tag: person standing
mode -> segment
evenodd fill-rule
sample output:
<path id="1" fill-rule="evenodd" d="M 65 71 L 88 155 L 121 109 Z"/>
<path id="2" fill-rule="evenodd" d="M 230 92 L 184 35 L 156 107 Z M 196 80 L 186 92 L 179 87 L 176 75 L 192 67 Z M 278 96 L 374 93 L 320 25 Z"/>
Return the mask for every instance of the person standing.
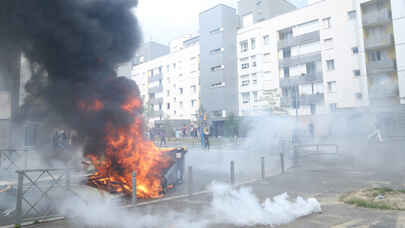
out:
<path id="1" fill-rule="evenodd" d="M 164 130 L 162 130 L 159 132 L 160 140 L 160 146 L 165 145 L 166 146 L 167 145 L 166 138 Z"/>
<path id="2" fill-rule="evenodd" d="M 204 140 L 204 144 L 205 148 L 209 150 L 210 146 L 209 141 L 209 135 L 210 133 L 209 126 L 206 126 L 203 130 Z"/>

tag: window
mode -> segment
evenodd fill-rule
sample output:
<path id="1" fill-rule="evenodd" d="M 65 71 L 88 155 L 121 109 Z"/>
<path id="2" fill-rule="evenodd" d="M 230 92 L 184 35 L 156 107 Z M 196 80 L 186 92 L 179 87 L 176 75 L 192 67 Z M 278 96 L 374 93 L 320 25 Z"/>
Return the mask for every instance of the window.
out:
<path id="1" fill-rule="evenodd" d="M 252 93 L 253 97 L 254 104 L 255 103 L 259 102 L 258 101 L 258 92 L 256 91 Z"/>
<path id="2" fill-rule="evenodd" d="M 283 58 L 290 58 L 291 56 L 291 48 L 287 47 L 289 48 L 283 48 L 282 52 L 283 50 Z"/>
<path id="3" fill-rule="evenodd" d="M 315 73 L 316 69 L 316 65 L 315 62 L 309 62 L 311 63 L 307 63 L 306 66 L 306 70 L 307 74 L 311 74 Z"/>
<path id="4" fill-rule="evenodd" d="M 356 93 L 355 95 L 357 99 L 361 100 L 363 97 L 362 93 Z"/>
<path id="5" fill-rule="evenodd" d="M 335 70 L 335 64 L 334 60 L 328 60 L 326 61 L 327 65 L 327 69 L 328 71 L 332 71 Z"/>
<path id="6" fill-rule="evenodd" d="M 355 55 L 359 53 L 359 51 L 358 47 L 353 47 L 352 49 L 352 53 Z"/>
<path id="7" fill-rule="evenodd" d="M 350 11 L 348 13 L 348 18 L 351 20 L 356 19 L 356 11 L 354 10 Z"/>
<path id="8" fill-rule="evenodd" d="M 265 53 L 264 56 L 264 60 L 262 61 L 266 62 L 270 62 L 270 56 L 271 58 L 270 53 Z"/>
<path id="9" fill-rule="evenodd" d="M 216 88 L 225 87 L 225 82 L 220 82 L 212 84 L 211 83 L 211 88 Z"/>
<path id="10" fill-rule="evenodd" d="M 216 72 L 214 71 L 218 71 L 224 69 L 224 65 L 220 65 L 212 67 L 211 66 L 211 71 Z"/>
<path id="11" fill-rule="evenodd" d="M 196 93 L 196 85 L 192 85 L 191 88 L 192 92 L 195 93 Z"/>
<path id="12" fill-rule="evenodd" d="M 162 111 L 162 104 L 160 102 L 159 107 L 159 111 Z"/>
<path id="13" fill-rule="evenodd" d="M 176 63 L 173 63 L 173 69 L 176 69 Z"/>
<path id="14" fill-rule="evenodd" d="M 290 72 L 289 67 L 285 67 L 284 69 L 283 67 L 284 77 L 287 78 L 290 76 Z"/>
<path id="15" fill-rule="evenodd" d="M 251 48 L 253 51 L 256 47 L 256 38 L 251 38 Z"/>
<path id="16" fill-rule="evenodd" d="M 281 31 L 279 33 L 279 38 L 280 40 L 284 40 L 291 39 L 293 36 L 293 31 L 291 28 L 283 31 Z"/>
<path id="17" fill-rule="evenodd" d="M 256 56 L 251 56 L 252 66 L 252 67 L 256 67 L 257 63 L 256 62 Z"/>
<path id="18" fill-rule="evenodd" d="M 329 17 L 327 18 L 322 19 L 323 27 L 324 29 L 328 29 L 331 28 L 331 18 Z"/>
<path id="19" fill-rule="evenodd" d="M 244 63 L 241 65 L 241 69 L 248 69 L 249 67 L 249 63 Z"/>
<path id="20" fill-rule="evenodd" d="M 328 82 L 328 92 L 331 93 L 336 93 L 336 81 L 330 81 L 332 82 Z"/>
<path id="21" fill-rule="evenodd" d="M 191 106 L 194 107 L 196 103 L 196 100 L 191 100 Z"/>
<path id="22" fill-rule="evenodd" d="M 249 80 L 245 80 L 241 82 L 241 87 L 244 87 L 249 85 L 250 81 Z"/>
<path id="23" fill-rule="evenodd" d="M 166 72 L 170 72 L 170 65 L 166 65 Z"/>
<path id="24" fill-rule="evenodd" d="M 257 85 L 257 81 L 258 83 L 257 79 L 253 79 L 252 82 L 253 85 Z"/>
<path id="25" fill-rule="evenodd" d="M 246 39 L 245 41 L 241 41 L 240 44 L 240 48 L 242 53 L 245 52 L 249 51 L 248 50 L 248 42 Z"/>
<path id="26" fill-rule="evenodd" d="M 242 93 L 242 103 L 244 104 L 248 104 L 250 101 L 250 94 L 248 93 Z"/>
<path id="27" fill-rule="evenodd" d="M 264 45 L 269 45 L 270 42 L 269 35 L 266 35 L 263 37 Z"/>
<path id="28" fill-rule="evenodd" d="M 361 71 L 359 70 L 354 70 L 353 72 L 354 76 L 360 76 L 361 75 Z"/>
<path id="29" fill-rule="evenodd" d="M 167 103 L 167 110 L 170 110 L 170 103 Z"/>
<path id="30" fill-rule="evenodd" d="M 337 104 L 335 103 L 333 103 L 329 105 L 330 107 L 331 112 L 336 112 L 337 108 Z"/>
<path id="31" fill-rule="evenodd" d="M 179 88 L 179 92 L 182 96 L 183 92 L 183 88 Z"/>
<path id="32" fill-rule="evenodd" d="M 324 44 L 325 48 L 330 49 L 328 48 L 333 48 L 333 38 L 329 38 L 324 40 Z"/>
<path id="33" fill-rule="evenodd" d="M 221 26 L 220 28 L 217 28 L 210 31 L 211 36 L 212 35 L 217 34 L 223 31 L 224 30 Z"/>
<path id="34" fill-rule="evenodd" d="M 225 50 L 222 48 L 216 48 L 218 49 L 214 49 L 210 51 L 211 56 L 212 55 L 220 53 Z"/>
<path id="35" fill-rule="evenodd" d="M 180 108 L 183 108 L 183 102 L 181 101 L 179 102 Z"/>
<path id="36" fill-rule="evenodd" d="M 380 61 L 382 59 L 381 56 L 381 51 L 379 50 L 375 51 L 371 51 L 369 54 L 369 60 L 374 62 L 376 61 Z"/>

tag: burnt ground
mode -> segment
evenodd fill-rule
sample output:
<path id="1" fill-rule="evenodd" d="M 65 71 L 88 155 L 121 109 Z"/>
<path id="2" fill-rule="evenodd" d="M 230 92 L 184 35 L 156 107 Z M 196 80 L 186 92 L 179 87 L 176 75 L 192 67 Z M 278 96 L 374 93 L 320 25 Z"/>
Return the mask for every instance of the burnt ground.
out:
<path id="1" fill-rule="evenodd" d="M 303 151 L 298 166 L 290 169 L 284 174 L 274 176 L 248 184 L 261 200 L 286 192 L 293 196 L 315 197 L 320 201 L 323 212 L 319 214 L 314 214 L 297 220 L 287 225 L 279 226 L 284 228 L 321 227 L 333 227 L 337 228 L 352 227 L 371 227 L 378 228 L 405 227 L 405 212 L 362 208 L 344 204 L 340 199 L 343 194 L 364 188 L 383 187 L 388 187 L 396 189 L 405 189 L 404 173 L 405 169 L 405 153 L 403 153 L 405 142 L 386 142 L 382 144 L 373 144 L 357 146 L 342 146 L 340 155 L 309 155 Z M 189 198 L 183 198 L 163 201 L 153 204 L 140 206 L 136 209 L 153 214 L 159 214 L 169 210 L 175 210 L 179 212 L 193 210 L 197 211 L 209 204 L 210 197 L 207 193 Z M 69 219 L 50 223 L 37 225 L 32 227 L 74 228 L 83 226 L 73 219 Z M 234 227 L 227 225 L 221 224 L 213 227 Z"/>

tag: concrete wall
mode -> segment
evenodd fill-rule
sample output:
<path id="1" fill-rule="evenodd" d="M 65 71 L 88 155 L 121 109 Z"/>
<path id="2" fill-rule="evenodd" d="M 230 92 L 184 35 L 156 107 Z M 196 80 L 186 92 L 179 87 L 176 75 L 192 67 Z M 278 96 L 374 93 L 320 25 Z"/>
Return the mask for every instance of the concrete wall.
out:
<path id="1" fill-rule="evenodd" d="M 273 17 L 296 9 L 294 5 L 289 2 L 285 0 L 240 0 L 238 3 L 238 13 L 240 16 L 240 23 L 241 27 L 247 26 L 243 24 L 243 17 L 247 15 L 252 14 L 253 20 L 253 24 Z"/>
<path id="2" fill-rule="evenodd" d="M 222 114 L 238 113 L 238 99 L 236 63 L 236 32 L 238 21 L 235 9 L 224 5 L 219 5 L 200 14 L 200 37 L 201 61 L 200 65 L 201 73 L 200 81 L 201 91 L 201 103 L 203 107 L 210 115 L 211 119 L 222 118 Z M 217 49 L 223 50 L 212 55 L 211 51 Z M 212 67 L 217 67 L 221 69 L 213 71 Z"/>
<path id="3" fill-rule="evenodd" d="M 401 104 L 405 104 L 405 28 L 405 1 L 401 0 L 391 0 L 391 4 L 393 23 L 395 46 L 397 61 L 398 79 Z"/>

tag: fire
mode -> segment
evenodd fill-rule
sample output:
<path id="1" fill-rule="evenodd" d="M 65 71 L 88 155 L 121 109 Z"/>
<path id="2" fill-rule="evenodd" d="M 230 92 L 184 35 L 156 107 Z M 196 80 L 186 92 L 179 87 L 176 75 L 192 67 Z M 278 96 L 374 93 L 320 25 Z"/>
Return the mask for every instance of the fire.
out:
<path id="1" fill-rule="evenodd" d="M 128 126 L 115 127 L 110 123 L 106 123 L 104 135 L 105 149 L 103 156 L 89 155 L 87 156 L 95 167 L 97 172 L 89 177 L 88 182 L 89 184 L 98 188 L 112 192 L 128 194 L 132 193 L 132 173 L 136 171 L 136 195 L 140 198 L 156 198 L 162 196 L 162 184 L 163 170 L 167 169 L 173 162 L 167 152 L 158 148 L 150 141 L 145 140 L 143 134 L 143 122 L 141 117 L 134 117 L 134 121 Z M 141 101 L 135 97 L 128 100 L 125 104 L 121 105 L 122 110 L 131 114 L 137 109 L 141 108 Z"/>
<path id="2" fill-rule="evenodd" d="M 96 112 L 101 110 L 104 109 L 104 105 L 101 101 L 96 99 L 90 102 L 84 101 L 79 101 L 79 108 L 87 112 Z"/>

